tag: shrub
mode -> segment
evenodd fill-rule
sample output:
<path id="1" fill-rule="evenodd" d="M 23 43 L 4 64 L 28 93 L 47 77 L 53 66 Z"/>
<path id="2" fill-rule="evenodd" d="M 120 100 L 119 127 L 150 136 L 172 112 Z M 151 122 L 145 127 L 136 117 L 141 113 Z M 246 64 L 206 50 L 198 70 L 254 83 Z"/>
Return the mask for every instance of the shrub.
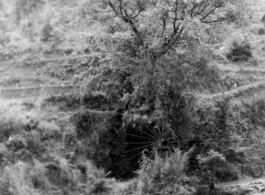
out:
<path id="1" fill-rule="evenodd" d="M 49 22 L 47 22 L 43 27 L 41 33 L 41 41 L 44 42 L 48 42 L 53 36 L 53 29 Z"/>
<path id="2" fill-rule="evenodd" d="M 5 144 L 7 148 L 8 148 L 14 152 L 16 152 L 23 149 L 27 147 L 27 144 L 26 144 L 24 139 L 21 137 L 17 136 L 13 136 L 9 138 Z"/>
<path id="3" fill-rule="evenodd" d="M 35 109 L 35 104 L 32 102 L 30 101 L 26 101 L 22 103 L 22 107 L 27 111 L 29 111 L 33 109 L 34 107 Z"/>
<path id="4" fill-rule="evenodd" d="M 41 157 L 42 155 L 43 150 L 42 145 L 41 138 L 40 134 L 36 131 L 33 131 L 25 133 L 24 132 L 23 136 L 27 145 L 27 151 L 31 153 L 35 157 Z"/>
<path id="5" fill-rule="evenodd" d="M 90 194 L 95 194 L 99 193 L 106 192 L 110 189 L 109 188 L 107 185 L 108 182 L 112 182 L 116 180 L 113 180 L 113 181 L 106 179 L 107 175 L 103 169 L 102 168 L 98 169 L 92 162 L 88 161 L 85 164 L 85 173 L 87 182 L 86 182 L 88 186 L 88 190 Z"/>
<path id="6" fill-rule="evenodd" d="M 247 61 L 253 57 L 252 55 L 251 46 L 248 40 L 244 39 L 245 40 L 234 40 L 231 45 L 230 50 L 226 55 L 228 60 L 230 60 L 234 62 L 238 62 Z"/>
<path id="7" fill-rule="evenodd" d="M 39 124 L 39 121 L 36 117 L 28 115 L 26 116 L 25 117 L 25 118 L 23 126 L 24 130 L 29 131 L 36 130 Z"/>
<path id="8" fill-rule="evenodd" d="M 40 109 L 51 110 L 49 109 L 53 110 L 56 108 L 58 108 L 59 111 L 66 111 L 75 109 L 79 108 L 80 104 L 80 97 L 79 97 L 76 95 L 60 95 L 56 96 L 52 96 L 43 100 L 42 101 L 40 107 L 42 108 Z"/>
<path id="9" fill-rule="evenodd" d="M 9 162 L 8 158 L 10 158 L 11 154 L 7 147 L 6 147 L 4 143 L 1 143 L 0 146 L 0 169 L 1 169 L 6 166 Z"/>
<path id="10" fill-rule="evenodd" d="M 259 30 L 258 28 L 258 34 L 260 35 L 264 35 L 265 33 L 265 29 L 264 28 L 260 28 Z"/>
<path id="11" fill-rule="evenodd" d="M 204 178 L 203 178 L 208 185 L 210 190 L 214 190 L 215 188 L 216 177 L 217 172 L 221 171 L 222 167 L 225 165 L 226 161 L 225 157 L 221 154 L 215 151 L 211 150 L 212 151 L 209 151 L 207 156 L 204 157 L 199 155 L 198 158 L 201 168 L 201 169 L 204 173 Z"/>
<path id="12" fill-rule="evenodd" d="M 172 194 L 180 195 L 184 194 L 186 195 L 195 193 L 195 187 L 197 186 L 198 182 L 197 178 L 193 177 L 186 177 L 182 169 L 182 156 L 180 150 L 174 150 L 176 151 L 166 158 L 162 158 L 155 154 L 155 158 L 153 160 L 143 155 L 141 165 L 138 171 L 138 177 L 137 192 L 144 194 L 156 194 L 160 195 L 167 194 Z"/>
<path id="13" fill-rule="evenodd" d="M 16 112 L 19 110 L 11 110 L 15 113 L 7 112 L 6 111 L 5 115 L 2 115 L 1 113 L 0 131 L 0 141 L 3 141 L 9 138 L 11 135 L 16 134 L 23 131 L 23 123 L 25 122 L 23 118 L 24 117 L 18 117 Z"/>
<path id="14" fill-rule="evenodd" d="M 30 167 L 26 163 L 21 162 L 5 167 L 1 173 L 0 174 L 1 178 L 0 183 L 0 192 L 5 192 L 2 194 L 11 195 L 33 195 L 37 193 L 37 191 L 33 188 L 30 177 L 28 174 L 29 170 L 30 172 Z"/>
<path id="15" fill-rule="evenodd" d="M 78 181 L 78 175 L 74 171 L 66 159 L 59 157 L 54 157 L 56 158 L 52 160 L 55 162 L 46 163 L 48 164 L 45 166 L 47 170 L 46 172 L 46 176 L 48 177 L 50 183 L 62 187 L 72 187 L 76 185 Z"/>
<path id="16" fill-rule="evenodd" d="M 237 25 L 242 26 L 246 26 L 250 24 L 252 22 L 250 18 L 251 18 L 251 15 L 253 15 L 253 10 L 248 5 L 248 1 L 242 0 L 241 1 L 237 0 L 230 1 L 231 4 L 227 4 L 229 5 L 227 11 L 227 18 L 228 22 L 236 23 Z"/>
<path id="17" fill-rule="evenodd" d="M 244 116 L 245 119 L 251 127 L 257 129 L 257 127 L 262 126 L 265 124 L 265 120 L 264 119 L 265 115 L 264 110 L 265 112 L 265 102 L 263 97 L 261 96 L 255 96 L 253 97 L 248 99 L 244 101 L 242 101 L 242 105 L 243 109 L 240 110 L 241 115 Z"/>
<path id="18" fill-rule="evenodd" d="M 110 99 L 105 93 L 99 92 L 94 92 L 92 93 L 84 94 L 82 98 L 82 103 L 86 108 L 102 110 L 114 110 L 116 105 L 115 105 L 116 103 L 114 99 Z"/>
<path id="19" fill-rule="evenodd" d="M 237 166 L 234 166 L 228 163 L 224 163 L 224 164 L 221 168 L 220 166 L 220 170 L 217 170 L 216 173 L 216 179 L 221 182 L 232 181 L 238 179 L 238 171 L 236 167 Z"/>
<path id="20" fill-rule="evenodd" d="M 62 139 L 63 141 L 65 151 L 65 155 L 67 158 L 71 158 L 74 153 L 75 152 L 78 141 L 77 136 L 75 132 L 64 132 L 63 135 Z"/>
<path id="21" fill-rule="evenodd" d="M 261 19 L 261 21 L 265 26 L 265 13 Z"/>
<path id="22" fill-rule="evenodd" d="M 24 162 L 28 162 L 32 163 L 33 161 L 33 157 L 37 158 L 41 157 L 43 150 L 41 143 L 39 134 L 37 132 L 31 131 L 33 132 L 23 132 L 20 134 L 14 135 L 10 137 L 9 138 L 5 143 L 5 147 L 11 151 L 12 151 L 12 155 L 8 157 L 10 161 L 14 162 L 19 160 Z"/>
<path id="23" fill-rule="evenodd" d="M 111 119 L 114 115 L 115 117 L 115 112 L 105 112 L 88 110 L 86 111 L 80 111 L 76 113 L 71 117 L 70 121 L 74 124 L 76 131 L 77 136 L 80 138 L 90 138 L 94 139 L 95 137 L 98 138 L 100 134 L 110 126 L 111 126 Z"/>
<path id="24" fill-rule="evenodd" d="M 45 165 L 36 160 L 34 160 L 34 167 L 32 167 L 28 173 L 29 176 L 34 188 L 37 189 L 48 190 L 50 187 L 50 182 L 49 182 L 47 177 L 46 176 L 46 171 Z"/>
<path id="25" fill-rule="evenodd" d="M 40 135 L 42 140 L 57 139 L 61 138 L 61 134 L 60 133 L 61 129 L 60 126 L 59 126 L 54 122 L 40 121 L 38 125 L 37 129 Z"/>

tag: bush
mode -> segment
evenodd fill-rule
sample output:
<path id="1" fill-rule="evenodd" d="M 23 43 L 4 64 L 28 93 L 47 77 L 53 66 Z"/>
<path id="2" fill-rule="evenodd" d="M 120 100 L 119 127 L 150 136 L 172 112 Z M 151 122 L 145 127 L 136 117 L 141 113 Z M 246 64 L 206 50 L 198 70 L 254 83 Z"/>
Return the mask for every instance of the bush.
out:
<path id="1" fill-rule="evenodd" d="M 10 137 L 5 144 L 5 146 L 14 152 L 16 152 L 23 149 L 27 147 L 27 144 L 26 144 L 24 139 L 20 137 L 16 136 L 12 137 Z"/>
<path id="2" fill-rule="evenodd" d="M 58 108 L 58 111 L 66 111 L 75 109 L 79 108 L 80 104 L 80 97 L 79 97 L 76 95 L 60 95 L 56 96 L 52 96 L 47 98 L 43 100 L 42 99 L 41 106 L 40 104 L 41 109 L 50 110 L 55 110 L 55 108 Z"/>
<path id="3" fill-rule="evenodd" d="M 228 60 L 235 62 L 249 61 L 253 56 L 252 55 L 251 46 L 249 42 L 250 41 L 244 40 L 234 40 L 231 45 L 230 50 L 226 55 Z"/>
<path id="4" fill-rule="evenodd" d="M 261 21 L 265 26 L 265 13 L 261 19 Z"/>
<path id="5" fill-rule="evenodd" d="M 221 169 L 216 171 L 216 179 L 221 182 L 233 181 L 234 180 L 238 179 L 238 175 L 237 168 L 234 166 L 228 163 L 225 163 L 223 167 L 221 167 Z"/>
<path id="6" fill-rule="evenodd" d="M 28 174 L 30 178 L 31 183 L 32 181 L 33 186 L 35 189 L 39 189 L 46 190 L 50 188 L 50 184 L 47 177 L 46 178 L 46 174 L 45 176 L 47 169 L 46 171 L 45 165 L 35 160 L 34 163 L 35 164 L 34 167 L 31 168 Z"/>
<path id="7" fill-rule="evenodd" d="M 98 169 L 94 164 L 89 161 L 87 161 L 84 166 L 85 168 L 86 183 L 88 184 L 88 188 L 89 194 L 94 194 L 106 192 L 109 190 L 108 183 L 111 182 L 116 181 L 114 180 L 110 180 L 106 179 L 107 175 L 103 169 Z"/>
<path id="8" fill-rule="evenodd" d="M 94 139 L 94 137 L 98 138 L 99 134 L 100 134 L 111 126 L 111 119 L 114 115 L 115 117 L 115 112 L 106 112 L 88 110 L 86 111 L 80 111 L 76 113 L 71 117 L 70 121 L 74 124 L 76 131 L 77 135 L 79 138 L 83 138 Z"/>
<path id="9" fill-rule="evenodd" d="M 216 175 L 218 171 L 223 171 L 220 169 L 226 165 L 226 161 L 225 157 L 221 154 L 215 151 L 212 150 L 208 152 L 207 156 L 198 156 L 199 163 L 201 167 L 201 170 L 204 172 L 202 176 L 205 183 L 206 182 L 208 185 L 210 190 L 214 190 L 215 188 L 215 183 L 217 178 Z"/>
<path id="10" fill-rule="evenodd" d="M 1 118 L 0 129 L 0 141 L 3 141 L 9 138 L 11 135 L 16 134 L 23 131 L 23 125 L 24 121 L 21 117 L 15 116 L 15 114 L 10 113 L 6 113 L 6 115 Z"/>
<path id="11" fill-rule="evenodd" d="M 118 106 L 115 99 L 112 99 L 108 97 L 105 93 L 99 92 L 92 92 L 94 93 L 84 94 L 82 98 L 82 103 L 85 107 L 90 109 L 105 110 L 114 110 Z"/>
<path id="12" fill-rule="evenodd" d="M 259 30 L 258 28 L 258 34 L 261 35 L 265 35 L 265 29 L 264 28 L 260 28 Z"/>
<path id="13" fill-rule="evenodd" d="M 64 146 L 65 151 L 65 155 L 67 158 L 71 158 L 73 155 L 76 149 L 76 146 L 78 142 L 77 136 L 75 132 L 64 132 L 62 138 Z"/>
<path id="14" fill-rule="evenodd" d="M 43 27 L 41 33 L 41 41 L 44 42 L 48 42 L 53 36 L 53 29 L 49 22 L 47 22 Z"/>
<path id="15" fill-rule="evenodd" d="M 37 173 L 35 172 L 35 168 L 31 167 L 27 164 L 22 162 L 20 162 L 13 165 L 8 166 L 4 168 L 0 175 L 1 180 L 0 181 L 0 190 L 1 194 L 10 195 L 31 195 L 38 194 L 38 192 L 34 189 L 33 184 L 34 180 L 31 176 L 35 177 L 37 176 L 39 182 L 44 184 L 45 186 L 44 182 L 45 182 L 39 174 L 41 172 Z M 34 172 L 39 175 L 38 176 L 32 173 Z"/>
<path id="16" fill-rule="evenodd" d="M 36 130 L 38 128 L 39 122 L 39 121 L 36 117 L 28 115 L 28 116 L 25 117 L 25 121 L 23 121 L 24 123 L 23 127 L 25 131 L 29 131 Z"/>
<path id="17" fill-rule="evenodd" d="M 156 194 L 160 195 L 167 194 L 186 195 L 195 193 L 195 188 L 198 184 L 198 181 L 196 177 L 188 177 L 184 175 L 183 168 L 183 162 L 182 156 L 179 150 L 174 150 L 176 151 L 166 158 L 161 158 L 156 154 L 154 160 L 150 159 L 144 155 L 143 155 L 140 169 L 138 171 L 138 178 L 137 191 L 143 194 Z"/>
<path id="18" fill-rule="evenodd" d="M 40 135 L 39 134 L 37 131 L 33 131 L 25 133 L 24 134 L 25 141 L 27 144 L 27 150 L 31 152 L 33 154 L 40 156 L 42 155 L 41 148 L 42 150 L 41 144 L 42 144 Z"/>
<path id="19" fill-rule="evenodd" d="M 65 187 L 71 187 L 76 185 L 78 181 L 78 177 L 77 173 L 73 170 L 71 166 L 66 159 L 56 156 L 55 156 L 53 160 L 55 162 L 50 162 L 45 165 L 46 170 L 47 168 L 46 175 L 49 180 L 49 182 L 58 186 Z"/>
<path id="20" fill-rule="evenodd" d="M 55 122 L 40 121 L 37 128 L 39 133 L 40 133 L 41 139 L 44 140 L 57 139 L 57 140 L 61 138 L 60 130 L 61 131 L 60 125 L 59 127 Z"/>

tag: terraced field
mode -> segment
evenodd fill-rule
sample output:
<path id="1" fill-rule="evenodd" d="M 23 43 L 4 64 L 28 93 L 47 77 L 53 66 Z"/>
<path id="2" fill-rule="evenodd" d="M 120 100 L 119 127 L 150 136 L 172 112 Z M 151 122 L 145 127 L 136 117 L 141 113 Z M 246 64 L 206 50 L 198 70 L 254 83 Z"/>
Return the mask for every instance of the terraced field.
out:
<path id="1" fill-rule="evenodd" d="M 15 61 L 17 60 L 2 62 L 0 64 L 0 85 L 1 91 L 0 98 L 17 98 L 35 96 L 41 95 L 46 92 L 49 93 L 55 93 L 64 91 L 69 92 L 69 87 L 73 89 L 75 88 L 79 89 L 79 86 L 74 87 L 83 78 L 80 78 L 80 73 L 88 68 L 90 63 L 94 58 L 106 54 L 97 53 L 93 53 L 88 55 L 78 55 L 62 56 L 57 58 L 33 60 L 34 61 Z M 226 51 L 229 49 L 229 45 L 231 38 L 242 34 L 247 37 L 251 44 L 254 58 L 252 61 L 241 63 L 232 63 L 227 60 L 215 63 L 215 66 L 219 69 L 220 74 L 227 86 L 224 90 L 214 94 L 205 93 L 197 94 L 202 99 L 206 98 L 207 99 L 216 98 L 224 95 L 230 97 L 238 97 L 244 95 L 245 93 L 250 95 L 264 89 L 265 81 L 265 35 L 259 35 L 258 29 L 264 26 L 260 20 L 264 14 L 265 6 L 265 0 L 256 0 L 258 1 L 249 2 L 248 6 L 252 8 L 254 14 L 252 15 L 251 24 L 242 28 L 234 28 L 231 35 L 221 45 L 221 47 L 215 47 L 214 51 L 217 55 L 224 56 Z"/>
<path id="2" fill-rule="evenodd" d="M 83 75 L 95 58 L 106 54 L 94 53 L 89 55 L 67 56 L 61 57 L 54 59 L 45 59 L 30 61 L 9 61 L 0 63 L 0 106 L 4 111 L 8 110 L 17 112 L 13 115 L 30 115 L 48 121 L 58 120 L 58 123 L 62 123 L 66 126 L 70 126 L 69 119 L 72 113 L 67 111 L 61 111 L 58 107 L 53 109 L 51 105 L 48 110 L 38 105 L 39 98 L 43 102 L 43 97 L 54 96 L 80 94 L 82 81 L 85 77 L 89 77 Z M 202 92 L 195 95 L 200 103 L 208 102 L 220 98 L 226 97 L 233 101 L 239 98 L 249 98 L 257 95 L 260 96 L 265 93 L 265 35 L 258 34 L 258 29 L 265 26 L 260 20 L 265 13 L 265 0 L 258 0 L 249 2 L 249 6 L 254 10 L 251 24 L 243 28 L 235 28 L 232 34 L 227 37 L 227 41 L 222 42 L 222 47 L 215 48 L 213 52 L 222 57 L 222 59 L 213 64 L 219 71 L 221 77 L 226 85 L 224 89 L 216 93 Z M 254 58 L 248 62 L 234 63 L 223 58 L 227 49 L 229 49 L 230 38 L 242 34 L 248 37 L 251 44 Z M 240 185 L 240 182 L 231 183 L 228 185 Z M 253 179 L 248 179 L 247 183 L 253 182 Z M 118 185 L 124 187 L 122 183 Z M 225 186 L 229 184 L 221 184 Z"/>

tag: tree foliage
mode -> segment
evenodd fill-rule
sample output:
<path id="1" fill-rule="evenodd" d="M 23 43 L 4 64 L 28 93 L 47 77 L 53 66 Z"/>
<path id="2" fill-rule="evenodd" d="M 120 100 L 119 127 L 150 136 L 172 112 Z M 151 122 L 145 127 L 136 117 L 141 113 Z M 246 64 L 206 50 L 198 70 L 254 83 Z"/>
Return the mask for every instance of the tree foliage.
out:
<path id="1" fill-rule="evenodd" d="M 92 27 L 101 26 L 100 32 L 96 30 L 95 38 L 99 40 L 106 50 L 111 51 L 112 56 L 101 61 L 101 70 L 95 79 L 89 83 L 89 89 L 105 91 L 110 96 L 123 102 L 128 113 L 132 110 L 134 111 L 133 116 L 140 109 L 150 122 L 159 118 L 165 120 L 166 128 L 171 129 L 175 129 L 177 137 L 181 135 L 180 131 L 175 128 L 180 127 L 186 130 L 191 128 L 186 125 L 192 124 L 189 118 L 189 113 L 185 110 L 190 103 L 191 97 L 185 93 L 195 88 L 202 89 L 211 87 L 209 81 L 216 81 L 217 76 L 216 72 L 207 65 L 210 58 L 210 52 L 207 47 L 203 46 L 198 36 L 198 31 L 203 28 L 207 28 L 209 23 L 225 21 L 224 9 L 228 2 L 224 0 L 192 1 L 177 0 L 161 1 L 156 1 L 152 0 L 146 1 L 129 1 L 117 0 L 109 1 L 103 0 L 99 1 L 91 0 L 86 2 L 82 8 L 82 13 L 86 13 Z"/>
<path id="2" fill-rule="evenodd" d="M 131 155 L 140 157 L 142 151 L 146 149 L 151 154 L 150 145 L 158 152 L 168 150 L 170 153 L 170 147 L 177 147 L 182 148 L 184 144 L 194 137 L 194 130 L 197 123 L 197 116 L 192 116 L 193 98 L 193 93 L 199 90 L 208 90 L 213 91 L 218 89 L 218 75 L 214 68 L 208 65 L 211 58 L 211 52 L 202 41 L 201 31 L 210 27 L 212 23 L 221 22 L 226 19 L 226 6 L 230 3 L 225 0 L 204 0 L 200 1 L 190 0 L 169 0 L 165 1 L 145 0 L 130 1 L 126 0 L 87 0 L 80 7 L 80 11 L 94 33 L 92 37 L 100 46 L 102 52 L 107 52 L 106 56 L 98 61 L 98 66 L 93 68 L 93 77 L 87 85 L 88 93 L 99 92 L 103 94 L 112 102 L 121 102 L 116 107 L 122 114 L 121 129 L 124 136 L 125 151 L 136 151 L 137 154 Z M 138 146 L 139 142 L 148 144 Z"/>

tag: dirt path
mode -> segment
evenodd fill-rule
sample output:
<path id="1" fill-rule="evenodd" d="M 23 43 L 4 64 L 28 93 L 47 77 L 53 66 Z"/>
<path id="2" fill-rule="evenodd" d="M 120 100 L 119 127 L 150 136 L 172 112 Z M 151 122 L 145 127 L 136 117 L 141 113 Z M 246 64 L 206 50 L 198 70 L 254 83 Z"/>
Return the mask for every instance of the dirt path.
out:
<path id="1" fill-rule="evenodd" d="M 239 87 L 228 91 L 216 93 L 214 94 L 200 94 L 196 95 L 197 97 L 198 98 L 204 100 L 215 99 L 223 97 L 229 98 L 243 96 L 241 95 L 251 94 L 255 92 L 260 89 L 265 89 L 265 81 L 260 81 L 258 82 L 252 83 L 248 85 L 241 86 Z"/>
<path id="2" fill-rule="evenodd" d="M 9 61 L 0 62 L 0 66 L 4 66 L 18 64 L 26 64 L 43 63 L 54 62 L 59 61 L 63 61 L 79 59 L 91 57 L 101 56 L 103 55 L 107 55 L 103 53 L 94 53 L 92 54 L 85 55 L 69 56 L 57 58 L 45 59 L 35 60 L 23 61 L 19 61 L 15 60 Z"/>
<path id="3" fill-rule="evenodd" d="M 50 85 L 52 86 L 34 87 L 12 88 L 1 88 L 0 91 L 0 99 L 16 99 L 27 98 L 38 97 L 44 95 L 54 95 L 65 94 L 63 95 L 72 94 L 79 94 L 81 89 L 80 86 L 67 85 L 63 86 L 59 85 Z"/>

